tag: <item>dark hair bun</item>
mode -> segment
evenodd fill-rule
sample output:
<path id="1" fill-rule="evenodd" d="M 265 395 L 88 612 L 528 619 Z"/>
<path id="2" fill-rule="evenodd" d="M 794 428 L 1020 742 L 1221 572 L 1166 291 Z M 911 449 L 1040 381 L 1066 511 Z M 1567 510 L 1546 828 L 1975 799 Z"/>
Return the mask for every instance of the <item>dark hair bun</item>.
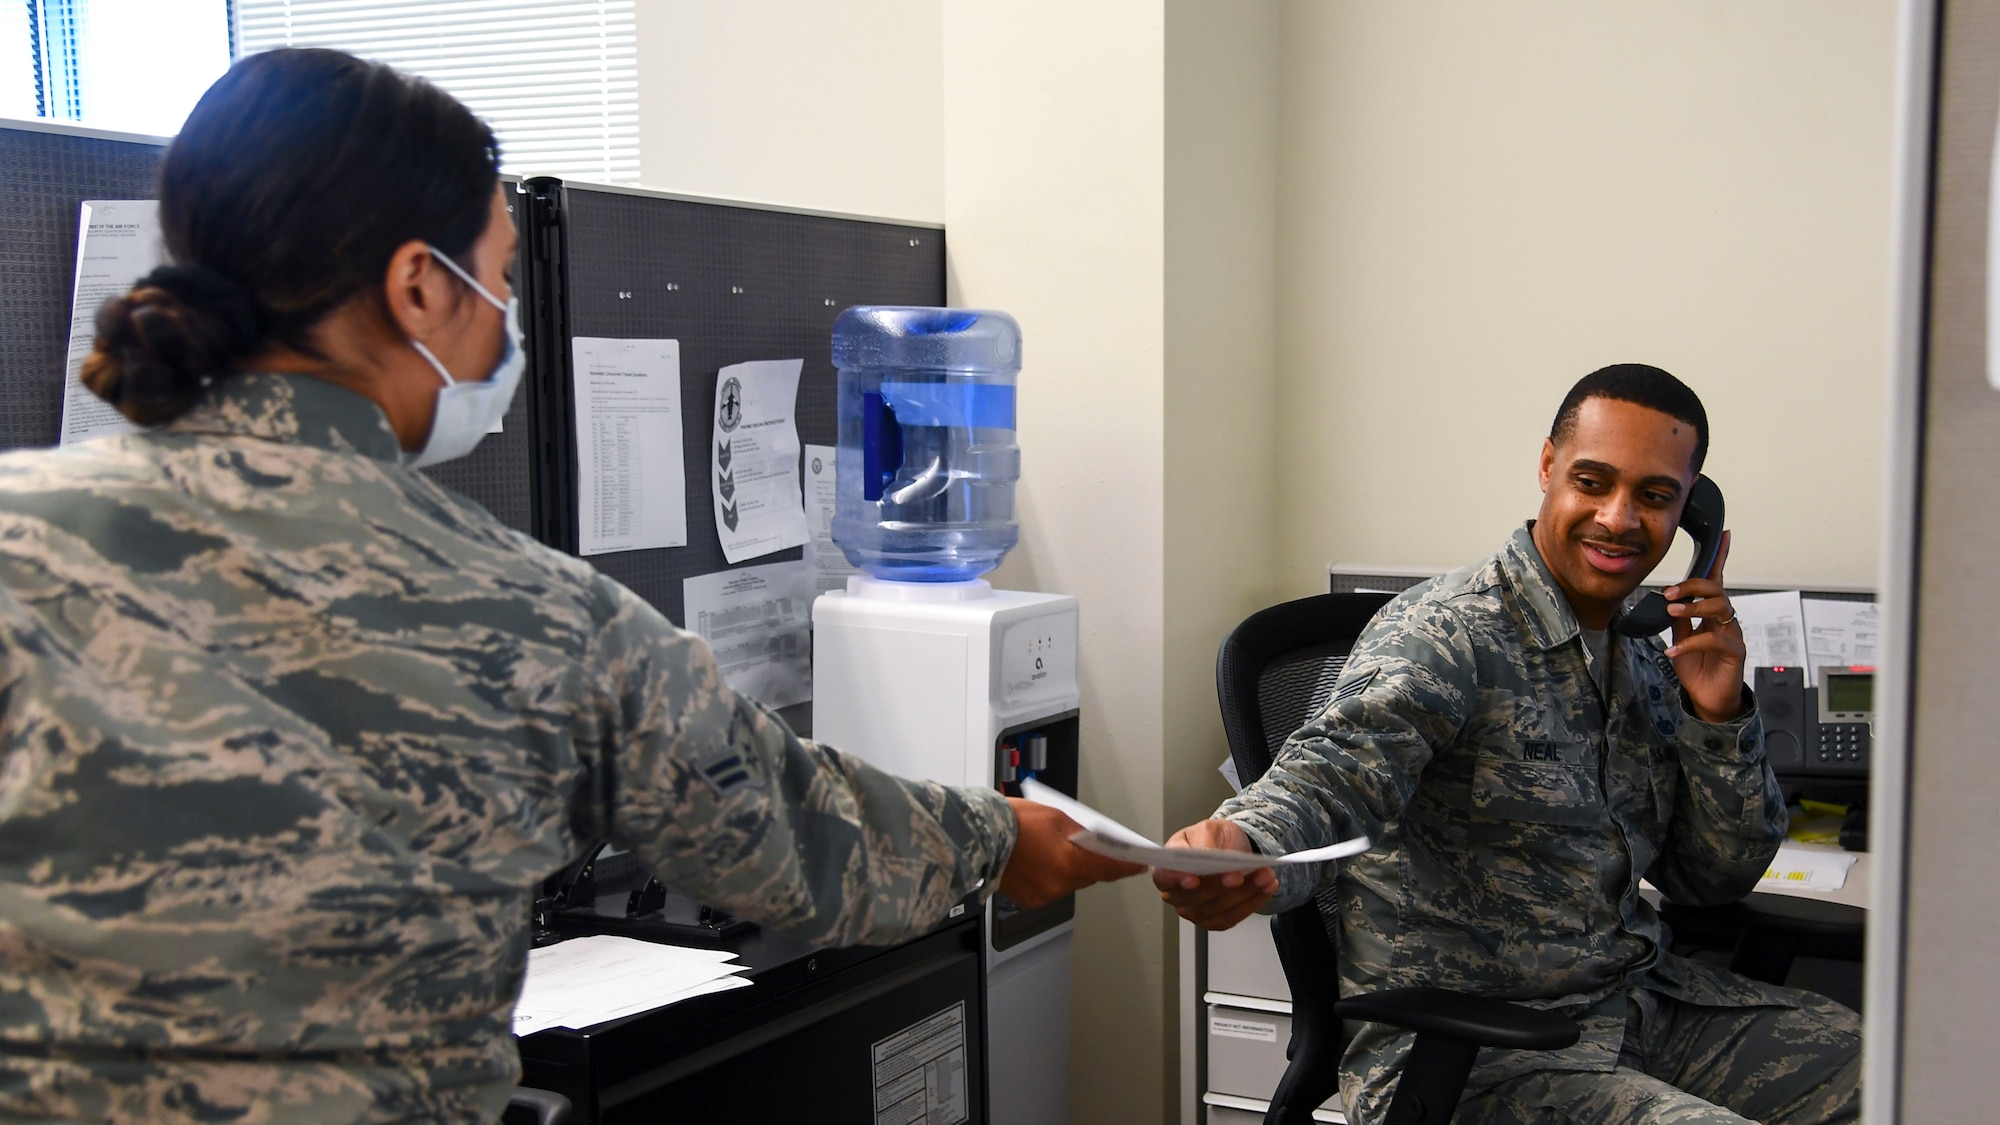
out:
<path id="1" fill-rule="evenodd" d="M 173 419 L 190 407 L 211 380 L 228 374 L 236 362 L 251 353 L 262 339 L 259 313 L 247 290 L 226 277 L 205 267 L 165 266 L 140 280 L 126 296 L 107 300 L 94 318 L 97 331 L 94 350 L 82 366 L 81 379 L 92 391 L 136 424 L 152 425 Z"/>

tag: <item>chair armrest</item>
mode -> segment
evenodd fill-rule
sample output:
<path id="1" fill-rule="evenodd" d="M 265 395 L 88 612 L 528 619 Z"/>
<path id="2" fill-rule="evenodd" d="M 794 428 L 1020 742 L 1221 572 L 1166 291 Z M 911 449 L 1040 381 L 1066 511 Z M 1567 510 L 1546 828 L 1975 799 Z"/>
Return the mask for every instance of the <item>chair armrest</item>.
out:
<path id="1" fill-rule="evenodd" d="M 1581 1032 L 1575 1021 L 1562 1014 L 1438 988 L 1413 987 L 1387 990 L 1337 1000 L 1333 1011 L 1342 1018 L 1385 1024 L 1483 1046 L 1530 1050 L 1547 1050 L 1568 1047 L 1577 1041 Z"/>
<path id="2" fill-rule="evenodd" d="M 527 1087 L 517 1087 L 512 1093 L 502 1121 L 508 1125 L 518 1120 L 535 1125 L 567 1125 L 572 1114 L 573 1107 L 568 1098 L 559 1093 Z"/>

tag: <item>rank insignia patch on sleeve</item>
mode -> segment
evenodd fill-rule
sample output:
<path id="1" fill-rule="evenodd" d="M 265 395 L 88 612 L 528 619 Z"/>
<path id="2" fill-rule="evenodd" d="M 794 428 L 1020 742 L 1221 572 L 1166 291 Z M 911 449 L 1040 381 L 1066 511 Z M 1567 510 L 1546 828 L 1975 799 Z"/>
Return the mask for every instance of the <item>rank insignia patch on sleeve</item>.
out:
<path id="1" fill-rule="evenodd" d="M 1378 673 L 1379 669 L 1370 669 L 1364 673 L 1354 676 L 1338 687 L 1331 699 L 1334 704 L 1361 694 L 1367 688 Z"/>

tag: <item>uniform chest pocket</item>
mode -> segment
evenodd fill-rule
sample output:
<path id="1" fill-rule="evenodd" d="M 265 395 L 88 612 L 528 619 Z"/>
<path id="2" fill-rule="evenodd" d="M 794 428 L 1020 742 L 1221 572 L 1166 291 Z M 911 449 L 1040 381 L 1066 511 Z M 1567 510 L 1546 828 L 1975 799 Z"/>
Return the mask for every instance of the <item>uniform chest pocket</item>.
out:
<path id="1" fill-rule="evenodd" d="M 1605 803 L 1594 765 L 1588 761 L 1588 746 L 1561 746 L 1551 753 L 1541 743 L 1528 743 L 1521 746 L 1482 750 L 1475 763 L 1470 790 L 1473 814 L 1508 821 L 1565 826 L 1597 825 L 1603 822 Z"/>

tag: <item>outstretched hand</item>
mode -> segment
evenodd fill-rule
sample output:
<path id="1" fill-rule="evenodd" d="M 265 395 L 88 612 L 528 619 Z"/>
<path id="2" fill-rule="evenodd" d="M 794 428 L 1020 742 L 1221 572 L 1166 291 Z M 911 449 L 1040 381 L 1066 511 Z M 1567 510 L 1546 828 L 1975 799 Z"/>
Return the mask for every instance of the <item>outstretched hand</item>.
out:
<path id="1" fill-rule="evenodd" d="M 1260 908 L 1278 891 L 1278 880 L 1272 868 L 1265 867 L 1249 872 L 1232 872 L 1203 876 L 1156 867 L 1152 878 L 1162 897 L 1182 917 L 1208 930 L 1227 930 Z M 1227 820 L 1211 819 L 1193 824 L 1175 833 L 1165 846 L 1222 849 L 1251 853 L 1255 851 L 1247 835 L 1238 825 Z"/>
<path id="2" fill-rule="evenodd" d="M 1033 909 L 1093 884 L 1126 878 L 1146 871 L 1145 867 L 1098 855 L 1071 844 L 1069 837 L 1083 830 L 1079 825 L 1053 808 L 1019 798 L 1008 798 L 1019 824 L 1018 840 L 1001 876 L 999 891 L 1015 903 Z"/>
<path id="3" fill-rule="evenodd" d="M 1746 651 L 1742 629 L 1722 581 L 1722 573 L 1730 548 L 1730 533 L 1725 531 L 1714 565 L 1706 577 L 1688 579 L 1661 591 L 1668 600 L 1673 642 L 1666 652 L 1698 718 L 1708 722 L 1725 722 L 1741 715 Z"/>

